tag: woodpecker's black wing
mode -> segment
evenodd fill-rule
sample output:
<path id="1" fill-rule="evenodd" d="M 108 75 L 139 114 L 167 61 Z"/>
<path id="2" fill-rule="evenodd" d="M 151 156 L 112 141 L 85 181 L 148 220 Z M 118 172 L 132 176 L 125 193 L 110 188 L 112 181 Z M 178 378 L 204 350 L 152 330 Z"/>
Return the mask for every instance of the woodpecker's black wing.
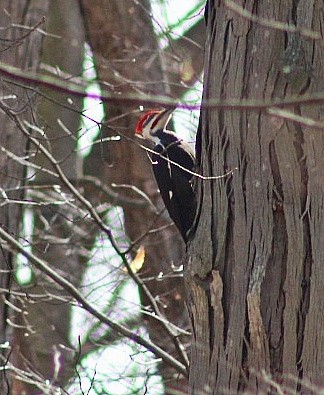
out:
<path id="1" fill-rule="evenodd" d="M 162 198 L 171 218 L 179 230 L 186 243 L 188 239 L 188 232 L 192 226 L 195 215 L 196 205 L 196 198 L 191 183 L 192 174 L 185 170 L 194 171 L 194 155 L 189 146 L 177 137 L 174 133 L 164 130 L 157 136 L 161 142 L 153 148 L 156 153 L 152 155 L 153 165 L 153 170 L 160 192 Z M 180 165 L 180 167 L 172 163 L 173 162 Z"/>

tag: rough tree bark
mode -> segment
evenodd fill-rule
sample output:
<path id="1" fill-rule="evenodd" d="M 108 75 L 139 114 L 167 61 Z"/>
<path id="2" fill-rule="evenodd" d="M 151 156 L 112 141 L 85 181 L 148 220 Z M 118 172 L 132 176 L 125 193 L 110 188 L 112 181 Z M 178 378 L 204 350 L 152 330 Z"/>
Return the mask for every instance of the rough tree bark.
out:
<path id="1" fill-rule="evenodd" d="M 220 109 L 210 108 L 202 111 L 201 128 L 197 141 L 200 172 L 206 176 L 218 176 L 233 169 L 232 176 L 214 180 L 197 180 L 200 207 L 195 236 L 189 247 L 189 266 L 187 272 L 190 311 L 193 328 L 190 379 L 190 393 L 196 395 L 246 392 L 253 393 L 275 393 L 277 384 L 293 393 L 315 393 L 315 385 L 324 386 L 323 286 L 324 282 L 323 250 L 324 240 L 323 184 L 324 161 L 323 157 L 324 143 L 323 131 L 301 123 L 291 122 L 273 113 L 280 107 L 272 108 L 272 114 L 259 110 Z M 274 98 L 279 99 L 323 91 L 323 41 L 306 38 L 300 29 L 309 29 L 323 35 L 323 19 L 324 5 L 322 0 L 276 1 L 272 2 L 260 0 L 245 3 L 246 10 L 257 16 L 258 23 L 230 10 L 225 1 L 210 0 L 207 5 L 208 15 L 203 103 L 213 99 L 251 99 L 257 104 Z M 321 102 L 310 105 L 292 105 L 285 109 L 292 114 L 323 120 L 323 109 Z M 297 27 L 296 33 L 275 29 L 275 20 Z M 263 21 L 273 22 L 271 27 Z"/>

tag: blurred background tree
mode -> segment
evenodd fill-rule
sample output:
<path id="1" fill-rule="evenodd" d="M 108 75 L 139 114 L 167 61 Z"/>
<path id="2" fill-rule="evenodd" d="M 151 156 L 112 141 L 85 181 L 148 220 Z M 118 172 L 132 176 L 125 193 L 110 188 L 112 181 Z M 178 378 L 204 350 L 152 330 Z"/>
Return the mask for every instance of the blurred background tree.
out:
<path id="1" fill-rule="evenodd" d="M 201 84 L 204 38 L 203 1 L 192 1 L 174 17 L 175 5 L 164 1 L 104 0 L 62 0 L 42 1 L 0 0 L 2 88 L 1 107 L 2 122 L 0 168 L 1 202 L 0 206 L 1 244 L 1 333 L 2 354 L 1 393 L 23 394 L 57 393 L 59 387 L 68 393 L 144 393 L 170 393 L 187 391 L 187 378 L 189 323 L 185 307 L 182 271 L 184 244 L 163 208 L 145 151 L 133 140 L 134 126 L 142 109 L 140 98 L 146 96 L 154 107 L 156 96 L 178 100 L 194 88 L 193 103 L 199 103 L 200 94 L 194 86 Z M 58 278 L 50 278 L 37 263 L 45 262 L 51 270 L 74 286 L 82 296 L 105 315 L 145 340 L 147 336 L 171 358 L 171 363 L 164 358 L 157 359 L 147 350 L 118 330 L 82 310 L 83 305 Z M 108 92 L 115 100 L 104 102 L 83 100 L 84 95 L 76 95 L 70 87 Z M 186 138 L 194 140 L 196 117 L 179 112 L 177 118 L 187 132 Z M 18 77 L 6 75 L 6 64 L 24 72 Z M 46 81 L 63 81 L 63 88 L 40 82 L 40 75 Z M 136 257 L 137 265 L 126 266 Z M 179 370 L 172 362 L 172 358 L 179 363 Z M 28 77 L 32 75 L 37 79 L 32 83 Z"/>

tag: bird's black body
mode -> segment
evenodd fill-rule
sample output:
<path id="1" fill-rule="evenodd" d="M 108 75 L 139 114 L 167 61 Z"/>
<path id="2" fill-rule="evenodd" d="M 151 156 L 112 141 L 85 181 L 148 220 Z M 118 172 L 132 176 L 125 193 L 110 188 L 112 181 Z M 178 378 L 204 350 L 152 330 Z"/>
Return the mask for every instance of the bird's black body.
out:
<path id="1" fill-rule="evenodd" d="M 196 198 L 191 184 L 192 174 L 195 164 L 194 154 L 189 145 L 177 137 L 175 133 L 165 129 L 175 108 L 171 108 L 163 110 L 149 110 L 138 122 L 135 130 L 135 134 L 154 143 L 154 147 L 152 157 L 152 162 L 153 170 L 160 192 L 162 198 L 170 216 L 179 230 L 185 242 L 189 241 L 188 240 L 195 216 L 196 206 Z"/>
<path id="2" fill-rule="evenodd" d="M 162 198 L 171 218 L 179 230 L 185 242 L 188 242 L 189 231 L 192 226 L 195 215 L 196 205 L 196 200 L 194 192 L 191 185 L 192 173 L 194 169 L 194 155 L 189 146 L 176 136 L 174 132 L 161 129 L 154 133 L 155 140 L 159 141 L 154 148 L 154 153 L 152 156 L 153 170 L 160 192 Z"/>

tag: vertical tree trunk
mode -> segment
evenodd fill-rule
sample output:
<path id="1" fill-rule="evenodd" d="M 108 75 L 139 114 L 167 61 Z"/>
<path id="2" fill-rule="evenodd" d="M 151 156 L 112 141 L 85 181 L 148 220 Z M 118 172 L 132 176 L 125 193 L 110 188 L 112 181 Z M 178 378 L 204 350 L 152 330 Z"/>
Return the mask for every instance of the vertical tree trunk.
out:
<path id="1" fill-rule="evenodd" d="M 197 142 L 200 159 L 200 172 L 206 176 L 219 176 L 233 169 L 233 175 L 214 180 L 197 180 L 200 206 L 196 235 L 189 247 L 190 262 L 187 272 L 189 300 L 193 329 L 190 381 L 190 394 L 219 394 L 247 390 L 251 393 L 266 393 L 279 385 L 294 393 L 313 393 L 307 386 L 309 379 L 312 386 L 324 385 L 323 288 L 324 281 L 323 250 L 324 241 L 323 182 L 324 163 L 323 159 L 324 141 L 322 130 L 287 121 L 277 114 L 258 111 L 218 109 L 202 110 L 201 130 Z M 209 1 L 208 12 L 205 76 L 203 102 L 213 99 L 252 99 L 256 104 L 274 98 L 283 99 L 292 95 L 310 94 L 323 89 L 323 48 L 320 40 L 315 41 L 300 34 L 276 29 L 274 21 L 288 23 L 300 29 L 309 29 L 322 34 L 323 0 L 282 2 L 254 1 L 245 3 L 246 10 L 260 18 L 258 23 L 230 10 L 223 1 Z M 323 120 L 323 107 L 317 104 L 310 106 L 290 106 L 286 108 L 291 114 Z M 262 21 L 273 22 L 271 27 Z"/>
<path id="2" fill-rule="evenodd" d="M 7 116 L 3 110 L 7 109 L 15 113 L 20 113 L 23 119 L 30 121 L 34 111 L 32 95 L 29 91 L 12 84 L 8 79 L 2 79 L 1 84 L 1 98 L 3 109 L 0 113 L 1 132 L 0 137 L 1 152 L 0 159 L 0 180 L 2 204 L 7 197 L 8 203 L 0 206 L 0 225 L 11 234 L 17 236 L 21 219 L 21 205 L 14 203 L 10 203 L 10 200 L 20 200 L 23 196 L 23 188 L 25 181 L 25 167 L 13 158 L 12 154 L 22 158 L 26 155 L 27 143 L 11 120 Z M 0 26 L 3 28 L 0 61 L 25 70 L 36 71 L 39 65 L 42 40 L 42 34 L 35 30 L 26 35 L 26 30 L 18 26 L 27 26 L 31 29 L 40 24 L 47 11 L 48 1 L 1 0 L 0 5 Z M 7 342 L 11 348 L 11 356 L 14 360 L 18 347 L 17 343 L 12 343 L 12 329 L 8 324 L 9 320 L 14 321 L 16 317 L 10 316 L 7 301 L 17 305 L 17 300 L 8 293 L 1 293 L 0 312 L 0 344 Z M 15 255 L 1 247 L 0 252 L 0 286 L 2 290 L 10 290 L 12 286 L 13 267 L 15 260 Z M 11 384 L 9 373 L 0 369 L 0 393 L 7 393 Z M 17 382 L 17 390 L 21 394 L 22 387 Z M 1 365 L 6 362 L 2 358 Z"/>
<path id="3" fill-rule="evenodd" d="M 109 84 L 110 89 L 114 92 L 127 93 L 160 95 L 168 92 L 168 85 L 162 72 L 158 44 L 150 20 L 150 1 L 142 1 L 137 4 L 130 0 L 117 1 L 107 0 L 83 0 L 84 16 L 87 23 L 90 44 L 94 53 L 99 79 Z M 154 278 L 146 284 L 158 301 L 160 307 L 170 321 L 182 328 L 187 329 L 189 323 L 184 304 L 184 288 L 182 279 L 169 278 L 162 281 L 157 280 L 159 273 L 172 273 L 172 264 L 180 265 L 179 259 L 184 255 L 184 244 L 174 226 L 164 227 L 171 222 L 165 212 L 158 219 L 150 206 L 140 207 L 124 206 L 125 226 L 127 234 L 132 242 L 146 234 L 139 242 L 145 246 L 146 254 L 145 264 L 142 269 L 143 277 Z M 156 184 L 152 176 L 151 164 L 143 151 L 137 146 L 122 138 L 120 141 L 95 146 L 89 157 L 85 162 L 85 172 L 99 177 L 106 183 L 134 185 L 147 194 L 159 211 L 163 208 Z M 133 112 L 139 109 L 137 105 L 123 105 L 121 100 L 120 105 L 106 105 L 107 128 L 102 128 L 103 138 L 107 135 L 116 135 L 120 131 L 133 139 L 136 119 Z M 152 340 L 172 354 L 176 354 L 173 345 L 161 329 L 160 323 L 155 319 L 144 316 Z M 174 377 L 174 370 L 162 363 L 159 368 L 167 387 L 187 391 L 187 378 Z M 150 304 L 143 295 L 143 306 Z M 156 228 L 156 232 L 148 232 Z"/>
<path id="4" fill-rule="evenodd" d="M 49 2 L 45 1 L 13 2 L 0 2 L 1 26 L 20 25 L 32 28 L 44 18 L 45 24 L 39 27 L 51 34 L 46 36 L 37 30 L 33 31 L 20 42 L 20 38 L 26 34 L 26 30 L 12 26 L 8 31 L 12 36 L 7 37 L 12 48 L 2 53 L 1 61 L 29 71 L 38 71 L 41 59 L 44 67 L 51 66 L 54 70 L 57 65 L 63 72 L 79 75 L 81 73 L 84 47 L 84 33 L 78 1 L 53 0 Z M 16 325 L 14 332 L 11 359 L 14 366 L 28 372 L 34 372 L 54 384 L 63 385 L 74 373 L 74 356 L 60 345 L 69 345 L 70 305 L 66 303 L 48 303 L 47 295 L 58 294 L 63 298 L 63 292 L 40 275 L 33 287 L 28 288 L 30 292 L 45 297 L 41 303 L 31 298 L 13 298 L 12 302 L 22 310 L 22 315 L 16 311 L 11 319 Z M 26 105 L 22 116 L 30 122 L 44 128 L 46 135 L 49 139 L 53 156 L 58 160 L 62 160 L 61 166 L 68 178 L 74 180 L 76 176 L 75 140 L 68 136 L 62 140 L 63 130 L 58 124 L 58 119 L 75 135 L 79 129 L 80 116 L 38 97 L 37 116 L 34 95 L 31 91 L 20 89 L 17 95 L 22 101 L 16 105 L 19 112 Z M 45 251 L 45 257 L 53 267 L 64 265 L 64 271 L 72 273 L 74 283 L 79 283 L 82 272 L 76 265 L 78 261 L 78 253 L 68 254 L 69 245 L 64 247 L 42 240 L 42 232 L 38 229 L 34 234 L 39 236 L 35 250 L 42 257 L 41 251 Z M 27 143 L 19 130 L 15 129 L 11 123 L 5 120 L 4 132 L 11 135 L 9 149 L 16 155 L 23 157 L 28 153 L 40 167 L 52 168 L 32 145 L 26 149 Z M 63 220 L 59 227 L 57 221 L 52 218 L 58 213 L 43 206 L 34 212 L 38 226 L 42 216 L 51 224 L 51 237 L 63 240 L 66 226 Z M 26 170 L 16 161 L 12 160 L 4 172 L 11 176 L 6 179 L 8 187 L 16 185 L 23 186 Z M 10 204 L 6 209 L 9 220 L 17 225 L 7 227 L 13 235 L 18 235 L 18 224 L 23 217 L 18 205 Z M 29 385 L 18 379 L 13 382 L 12 394 L 33 394 L 41 391 L 34 385 Z M 49 184 L 53 181 L 48 174 L 39 171 L 34 178 L 40 184 Z M 44 92 L 61 104 L 68 98 L 52 92 Z M 10 198 L 22 197 L 21 190 L 10 192 Z M 81 109 L 82 100 L 74 99 L 74 109 Z M 6 84 L 8 92 L 16 93 L 14 85 Z M 13 166 L 19 169 L 19 175 Z M 55 365 L 55 359 L 60 362 Z M 71 56 L 66 56 L 67 51 Z"/>

